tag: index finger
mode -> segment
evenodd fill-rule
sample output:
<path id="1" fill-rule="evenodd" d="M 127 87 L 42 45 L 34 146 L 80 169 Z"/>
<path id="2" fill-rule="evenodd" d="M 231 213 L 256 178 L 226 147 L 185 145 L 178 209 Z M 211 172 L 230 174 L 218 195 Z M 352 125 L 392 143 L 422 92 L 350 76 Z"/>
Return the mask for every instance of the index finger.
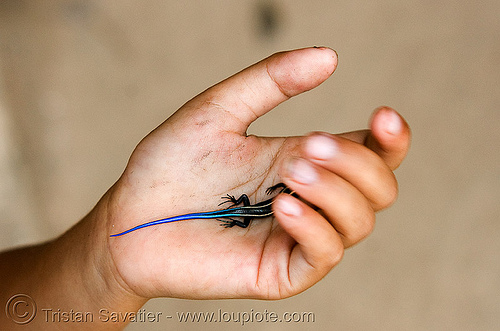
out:
<path id="1" fill-rule="evenodd" d="M 277 53 L 251 66 L 204 91 L 188 103 L 197 105 L 194 109 L 206 111 L 207 107 L 202 107 L 198 105 L 210 105 L 213 111 L 222 112 L 223 120 L 218 122 L 225 130 L 236 131 L 244 135 L 249 125 L 255 120 L 289 98 L 318 86 L 334 72 L 337 64 L 337 54 L 330 48 L 305 48 L 297 50 Z"/>

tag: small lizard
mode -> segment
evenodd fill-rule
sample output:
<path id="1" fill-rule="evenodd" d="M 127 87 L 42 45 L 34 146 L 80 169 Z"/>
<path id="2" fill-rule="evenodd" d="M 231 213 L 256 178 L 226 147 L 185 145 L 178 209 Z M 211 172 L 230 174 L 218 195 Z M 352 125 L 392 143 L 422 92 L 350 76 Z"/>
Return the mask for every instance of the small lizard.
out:
<path id="1" fill-rule="evenodd" d="M 192 213 L 165 218 L 149 222 L 142 224 L 117 234 L 109 235 L 113 237 L 121 236 L 136 230 L 147 227 L 167 223 L 187 220 L 200 219 L 216 219 L 223 223 L 219 225 L 230 228 L 236 225 L 245 229 L 254 218 L 263 218 L 273 215 L 272 205 L 274 201 L 275 197 L 266 200 L 252 205 L 247 195 L 243 194 L 237 199 L 229 194 L 222 198 L 227 200 L 218 205 L 226 203 L 232 203 L 231 207 L 225 209 L 205 212 Z M 289 189 L 284 183 L 279 183 L 266 189 L 266 194 L 272 194 L 276 189 L 281 189 L 280 193 L 295 195 L 293 191 Z M 238 217 L 243 218 L 243 222 L 233 218 Z M 242 206 L 237 207 L 235 206 L 242 204 Z"/>

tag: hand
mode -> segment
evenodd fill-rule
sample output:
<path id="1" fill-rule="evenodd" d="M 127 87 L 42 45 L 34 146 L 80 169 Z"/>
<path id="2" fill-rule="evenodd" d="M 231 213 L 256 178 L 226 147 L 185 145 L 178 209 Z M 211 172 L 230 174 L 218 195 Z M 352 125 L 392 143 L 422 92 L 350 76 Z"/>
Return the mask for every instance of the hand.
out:
<path id="1" fill-rule="evenodd" d="M 340 261 L 345 248 L 358 242 L 370 232 L 374 223 L 374 212 L 390 205 L 397 196 L 397 183 L 392 172 L 405 156 L 409 143 L 409 128 L 399 115 L 387 108 L 380 109 L 373 116 L 370 130 L 335 135 L 315 133 L 307 137 L 267 138 L 246 135 L 246 130 L 252 122 L 285 100 L 319 85 L 334 72 L 337 62 L 336 54 L 328 48 L 310 48 L 276 54 L 215 85 L 188 102 L 143 140 L 134 151 L 122 176 L 104 198 L 108 223 L 106 237 L 116 279 L 127 291 L 145 299 L 161 296 L 188 298 L 254 298 L 277 299 L 297 294 L 317 282 Z M 274 204 L 275 218 L 254 220 L 248 228 L 223 228 L 214 220 L 191 220 L 144 228 L 120 237 L 109 238 L 110 234 L 117 233 L 149 221 L 191 212 L 215 210 L 223 195 L 248 194 L 253 203 L 266 199 L 265 188 L 282 181 L 296 191 L 303 201 L 288 195 L 281 195 Z"/>

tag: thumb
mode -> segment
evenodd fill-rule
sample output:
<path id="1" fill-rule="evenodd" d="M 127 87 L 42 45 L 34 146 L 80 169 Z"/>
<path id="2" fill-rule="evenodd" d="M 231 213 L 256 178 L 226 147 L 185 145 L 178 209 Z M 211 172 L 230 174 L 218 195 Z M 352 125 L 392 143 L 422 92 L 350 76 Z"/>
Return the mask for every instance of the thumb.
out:
<path id="1" fill-rule="evenodd" d="M 191 100 L 184 106 L 191 111 L 190 116 L 199 115 L 191 112 L 202 112 L 206 115 L 207 110 L 216 116 L 218 125 L 221 130 L 235 131 L 241 134 L 245 133 L 249 125 L 255 120 L 289 98 L 318 86 L 334 72 L 337 64 L 337 54 L 329 48 L 307 48 L 285 52 L 277 53 L 253 65 L 217 84 L 208 89 Z"/>

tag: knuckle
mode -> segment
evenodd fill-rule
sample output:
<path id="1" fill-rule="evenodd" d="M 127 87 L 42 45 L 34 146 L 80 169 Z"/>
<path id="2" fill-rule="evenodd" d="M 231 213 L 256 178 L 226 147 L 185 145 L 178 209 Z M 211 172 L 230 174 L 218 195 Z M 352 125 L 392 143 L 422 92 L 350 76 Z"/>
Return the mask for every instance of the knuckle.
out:
<path id="1" fill-rule="evenodd" d="M 349 232 L 344 234 L 344 243 L 346 247 L 350 247 L 359 242 L 370 235 L 373 231 L 375 226 L 375 213 L 371 210 L 357 217 L 355 221 L 350 224 Z"/>
<path id="2" fill-rule="evenodd" d="M 344 245 L 342 240 L 337 235 L 333 236 L 324 237 L 324 240 L 317 240 L 314 255 L 318 266 L 321 265 L 321 269 L 328 270 L 332 269 L 335 266 L 340 263 L 344 255 Z"/>
<path id="3" fill-rule="evenodd" d="M 375 212 L 371 212 L 364 216 L 360 222 L 357 233 L 359 240 L 361 240 L 365 238 L 370 235 L 373 231 L 375 227 Z"/>
<path id="4" fill-rule="evenodd" d="M 398 184 L 394 176 L 392 182 L 388 185 L 382 190 L 380 190 L 378 202 L 374 206 L 376 211 L 384 209 L 390 207 L 397 199 L 399 191 Z"/>
<path id="5" fill-rule="evenodd" d="M 387 191 L 385 197 L 385 201 L 384 208 L 386 208 L 390 206 L 397 200 L 398 194 L 398 187 L 397 183 L 394 183 Z"/>
<path id="6" fill-rule="evenodd" d="M 331 250 L 329 251 L 327 255 L 327 259 L 326 263 L 329 268 L 331 268 L 339 264 L 342 259 L 344 255 L 344 247 L 341 243 L 337 245 L 333 246 Z"/>

